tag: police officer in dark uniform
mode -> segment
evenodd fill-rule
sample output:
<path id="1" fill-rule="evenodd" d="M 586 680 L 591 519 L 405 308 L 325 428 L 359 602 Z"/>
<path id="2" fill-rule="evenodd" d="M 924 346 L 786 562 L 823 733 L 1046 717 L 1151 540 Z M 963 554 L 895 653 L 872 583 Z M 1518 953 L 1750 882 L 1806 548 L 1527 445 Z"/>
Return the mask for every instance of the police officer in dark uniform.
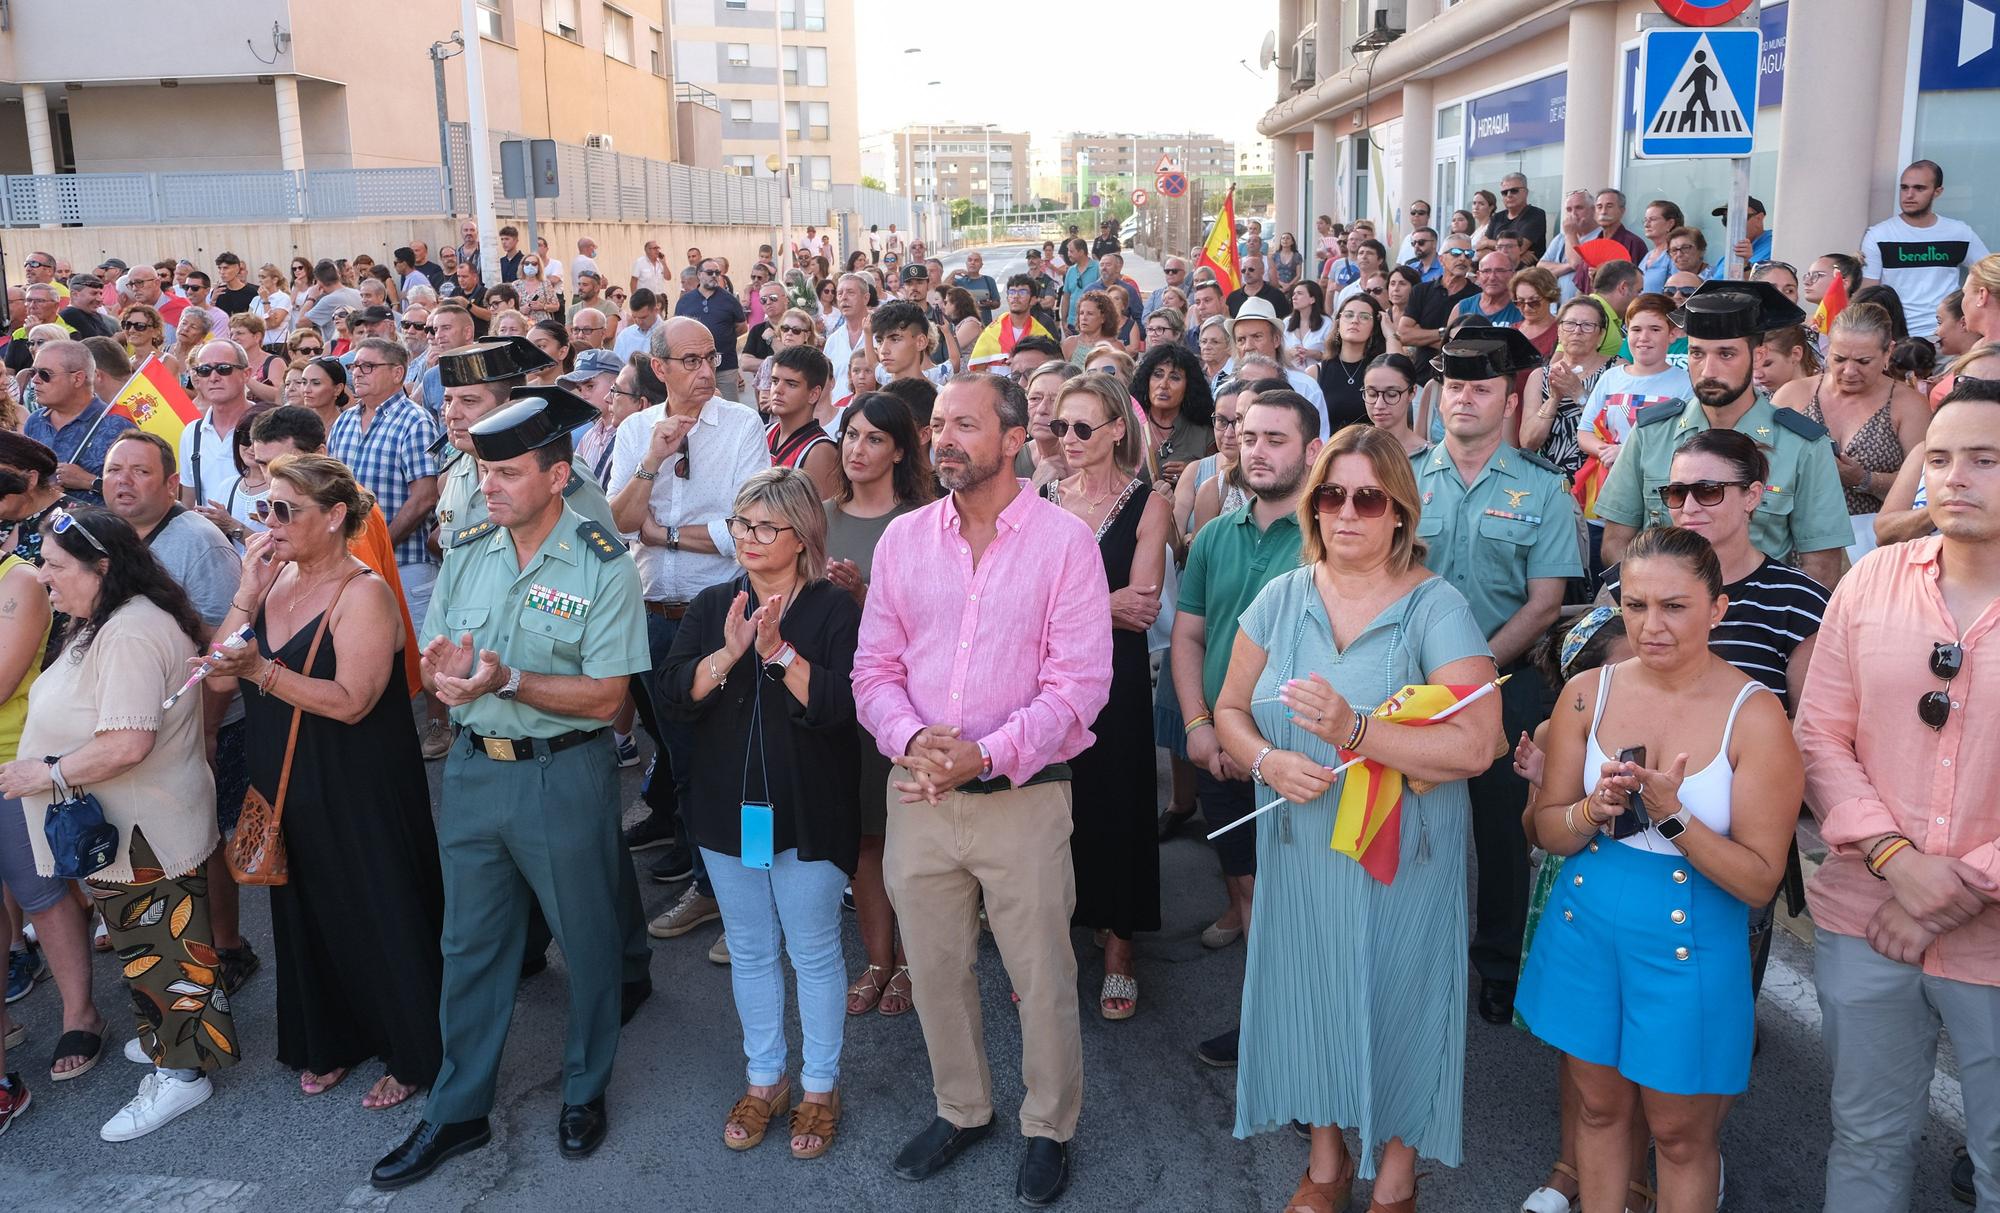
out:
<path id="1" fill-rule="evenodd" d="M 571 477 L 571 432 L 595 412 L 567 393 L 519 400 L 470 427 L 489 516 L 486 532 L 460 540 L 444 567 L 422 628 L 424 683 L 448 705 L 458 731 L 447 759 L 438 831 L 447 893 L 441 1021 L 445 1057 L 415 1132 L 373 1168 L 374 1185 L 391 1189 L 421 1180 L 450 1156 L 485 1145 L 498 1068 L 513 1008 L 529 906 L 539 904 L 561 945 L 569 967 L 570 1003 L 558 1137 L 563 1155 L 580 1158 L 600 1145 L 606 1129 L 605 1097 L 620 1030 L 621 867 L 630 863 L 619 842 L 617 780 L 609 727 L 632 675 L 649 667 L 638 572 L 616 534 L 578 513 L 561 493 Z"/>
<path id="2" fill-rule="evenodd" d="M 1570 579 L 1583 576 L 1583 533 L 1567 480 L 1552 462 L 1504 442 L 1505 422 L 1519 412 L 1516 375 L 1542 363 L 1529 339 L 1514 329 L 1470 328 L 1448 342 L 1433 365 L 1443 378 L 1439 407 L 1445 424 L 1445 441 L 1413 458 L 1422 505 L 1418 534 L 1428 547 L 1426 565 L 1463 593 L 1502 673 L 1512 675 L 1500 690 L 1507 739 L 1546 719 L 1551 691 L 1525 655 L 1557 619 Z M 1481 979 L 1479 1014 L 1492 1024 L 1511 1020 L 1529 896 L 1527 843 L 1518 820 L 1528 789 L 1503 752 L 1486 772 L 1469 781 L 1478 877 L 1471 959 Z"/>

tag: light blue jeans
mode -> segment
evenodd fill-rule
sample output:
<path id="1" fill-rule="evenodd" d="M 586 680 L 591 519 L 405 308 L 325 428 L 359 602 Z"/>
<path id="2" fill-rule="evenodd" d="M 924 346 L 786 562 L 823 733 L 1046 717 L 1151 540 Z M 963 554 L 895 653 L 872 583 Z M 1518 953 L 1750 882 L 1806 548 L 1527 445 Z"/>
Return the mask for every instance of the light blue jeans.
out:
<path id="1" fill-rule="evenodd" d="M 801 1088 L 808 1093 L 831 1092 L 837 1085 L 845 1019 L 846 968 L 841 943 L 841 894 L 849 878 L 830 861 L 801 861 L 795 848 L 776 855 L 770 872 L 745 867 L 738 857 L 701 849 L 719 906 L 730 952 L 733 995 L 743 1031 L 748 1085 L 765 1086 L 782 1083 L 787 1067 L 787 1046 L 784 1029 L 785 981 L 778 954 L 781 936 L 797 979 L 802 1038 Z"/>

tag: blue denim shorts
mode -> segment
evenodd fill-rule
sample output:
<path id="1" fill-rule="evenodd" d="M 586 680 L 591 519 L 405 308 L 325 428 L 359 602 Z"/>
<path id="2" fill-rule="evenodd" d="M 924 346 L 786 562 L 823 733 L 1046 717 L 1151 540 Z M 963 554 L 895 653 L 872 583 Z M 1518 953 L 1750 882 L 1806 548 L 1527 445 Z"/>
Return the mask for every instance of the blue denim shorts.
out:
<path id="1" fill-rule="evenodd" d="M 14 799 L 0 799 L 0 879 L 26 913 L 38 913 L 58 903 L 66 893 L 67 881 L 38 875 L 22 802 Z M 39 821 L 49 797 L 39 797 L 31 809 L 38 820 L 35 828 L 40 829 Z"/>

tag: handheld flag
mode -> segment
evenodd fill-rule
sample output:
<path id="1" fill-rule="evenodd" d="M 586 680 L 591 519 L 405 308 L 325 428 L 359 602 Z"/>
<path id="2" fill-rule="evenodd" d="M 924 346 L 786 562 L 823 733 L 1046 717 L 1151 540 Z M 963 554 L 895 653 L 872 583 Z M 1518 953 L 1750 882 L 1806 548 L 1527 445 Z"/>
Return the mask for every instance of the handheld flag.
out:
<path id="1" fill-rule="evenodd" d="M 200 411 L 182 388 L 171 370 L 154 355 L 148 355 L 110 403 L 110 412 L 131 419 L 139 429 L 158 435 L 177 448 L 182 430 L 200 418 Z"/>
<path id="2" fill-rule="evenodd" d="M 1402 773 L 1369 759 L 1358 759 L 1359 769 L 1350 773 L 1341 787 L 1331 845 L 1332 849 L 1357 861 L 1374 879 L 1386 885 L 1394 882 L 1400 862 L 1400 821 L 1405 779 Z M 1447 718 L 1492 687 L 1429 685 L 1406 686 L 1375 709 L 1373 718 L 1414 726 L 1428 725 Z M 1343 749 L 1343 760 L 1356 760 L 1356 756 Z"/>
<path id="3" fill-rule="evenodd" d="M 1595 503 L 1608 477 L 1610 467 L 1601 462 L 1596 455 L 1589 455 L 1583 461 L 1574 477 L 1572 491 L 1586 520 L 1596 519 Z M 1593 421 L 1593 431 L 1601 443 L 1611 444 L 1616 441 L 1610 429 L 1608 412 L 1600 412 Z"/>
<path id="4" fill-rule="evenodd" d="M 1824 296 L 1808 322 L 1813 330 L 1821 334 L 1828 334 L 1835 319 L 1848 305 L 1849 299 L 1844 277 L 1836 271 L 1832 276 Z"/>
<path id="5" fill-rule="evenodd" d="M 987 371 L 1004 374 L 1008 358 L 1019 340 L 1032 336 L 1054 339 L 1053 335 L 1040 322 L 1031 316 L 1026 331 L 1017 333 L 1013 328 L 1010 315 L 1003 313 L 981 331 L 970 354 L 968 369 L 975 372 Z"/>
<path id="6" fill-rule="evenodd" d="M 1212 271 L 1225 296 L 1239 288 L 1241 284 L 1235 232 L 1234 188 L 1232 184 L 1203 247 L 1196 260 L 1196 268 L 1207 267 Z"/>

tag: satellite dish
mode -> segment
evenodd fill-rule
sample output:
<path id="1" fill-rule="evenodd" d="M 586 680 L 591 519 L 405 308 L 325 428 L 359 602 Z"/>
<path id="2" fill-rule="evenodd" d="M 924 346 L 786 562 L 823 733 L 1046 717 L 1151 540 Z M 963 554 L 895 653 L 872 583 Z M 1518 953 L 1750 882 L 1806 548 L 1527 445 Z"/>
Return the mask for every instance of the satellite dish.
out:
<path id="1" fill-rule="evenodd" d="M 1257 60 L 1260 70 L 1267 70 L 1276 64 L 1277 58 L 1277 36 L 1275 31 L 1267 31 L 1260 48 Z"/>

